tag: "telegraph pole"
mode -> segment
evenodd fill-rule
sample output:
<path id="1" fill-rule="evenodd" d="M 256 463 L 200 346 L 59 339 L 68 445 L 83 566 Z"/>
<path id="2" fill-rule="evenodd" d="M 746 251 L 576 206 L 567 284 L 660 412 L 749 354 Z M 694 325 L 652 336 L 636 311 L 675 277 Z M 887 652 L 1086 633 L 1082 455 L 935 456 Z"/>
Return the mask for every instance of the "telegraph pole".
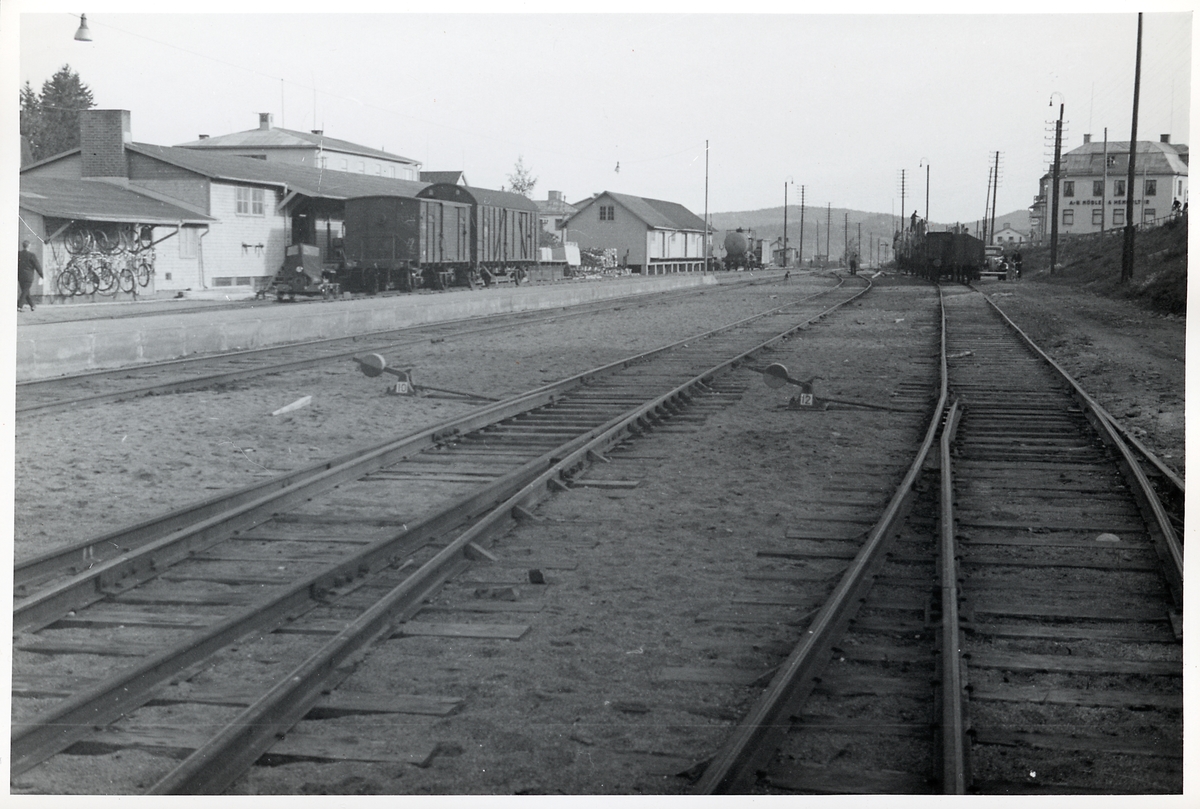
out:
<path id="1" fill-rule="evenodd" d="M 1053 171 L 1052 209 L 1050 263 L 1050 273 L 1054 272 L 1057 261 L 1057 248 L 1059 213 L 1059 198 L 1060 190 L 1059 186 L 1063 115 L 1065 103 L 1060 102 L 1060 114 L 1056 124 L 1055 149 Z"/>
<path id="2" fill-rule="evenodd" d="M 827 229 L 826 252 L 825 266 L 828 266 L 830 255 L 830 244 L 831 222 L 831 203 L 827 203 Z"/>
<path id="3" fill-rule="evenodd" d="M 798 254 L 798 267 L 802 268 L 803 264 L 802 257 L 803 253 L 804 235 L 805 203 L 805 186 L 801 185 L 802 198 L 801 203 L 801 214 L 800 237 L 800 242 Z"/>
<path id="4" fill-rule="evenodd" d="M 992 186 L 993 198 L 992 196 L 990 234 L 989 239 L 984 242 L 989 244 L 992 238 L 994 240 L 995 227 L 996 199 L 996 195 L 998 188 L 998 168 L 999 150 L 995 155 L 995 160 L 994 181 Z"/>
<path id="5" fill-rule="evenodd" d="M 788 186 L 788 181 L 784 181 L 784 205 L 783 236 L 783 264 L 786 269 L 788 265 L 787 240 L 787 208 Z"/>
<path id="6" fill-rule="evenodd" d="M 710 227 L 708 209 L 709 177 L 709 143 L 706 138 L 705 157 L 706 159 L 705 164 L 706 168 L 705 181 L 705 233 L 703 250 L 705 257 L 705 272 L 710 271 Z"/>
<path id="7" fill-rule="evenodd" d="M 1126 219 L 1122 259 L 1122 269 L 1121 278 L 1122 282 L 1131 280 L 1133 276 L 1133 265 L 1136 227 L 1134 220 L 1133 191 L 1134 187 L 1137 126 L 1139 99 L 1142 44 L 1142 13 L 1138 12 L 1138 20 L 1135 77 L 1128 174 L 1126 193 Z"/>
<path id="8" fill-rule="evenodd" d="M 848 212 L 844 212 L 844 252 L 843 256 L 848 266 L 849 260 L 848 235 Z"/>

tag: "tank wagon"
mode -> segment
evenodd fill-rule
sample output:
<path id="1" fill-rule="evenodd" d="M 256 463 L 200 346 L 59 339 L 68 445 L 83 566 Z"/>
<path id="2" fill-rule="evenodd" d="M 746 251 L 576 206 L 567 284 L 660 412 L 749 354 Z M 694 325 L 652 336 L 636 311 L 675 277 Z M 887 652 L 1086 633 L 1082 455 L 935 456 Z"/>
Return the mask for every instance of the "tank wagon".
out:
<path id="1" fill-rule="evenodd" d="M 724 263 L 726 270 L 743 269 L 754 269 L 762 266 L 760 256 L 756 254 L 756 247 L 761 251 L 761 245 L 757 244 L 752 230 L 748 232 L 740 228 L 727 232 L 724 241 L 725 254 Z"/>

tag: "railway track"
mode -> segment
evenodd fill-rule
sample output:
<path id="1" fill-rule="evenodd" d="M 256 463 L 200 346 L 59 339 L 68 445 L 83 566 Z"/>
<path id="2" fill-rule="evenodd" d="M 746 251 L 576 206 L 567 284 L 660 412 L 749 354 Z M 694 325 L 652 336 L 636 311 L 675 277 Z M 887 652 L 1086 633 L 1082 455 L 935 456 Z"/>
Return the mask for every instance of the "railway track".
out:
<path id="1" fill-rule="evenodd" d="M 660 295 L 615 299 L 546 312 L 521 312 L 380 331 L 350 337 L 313 340 L 281 346 L 221 353 L 22 382 L 16 384 L 16 414 L 21 417 L 59 412 L 147 396 L 193 391 L 276 373 L 302 370 L 372 352 L 389 352 L 420 344 L 480 338 L 518 328 L 592 316 L 628 307 L 669 306 L 696 295 L 717 292 L 719 288 L 705 287 L 666 292 Z M 766 283 L 752 280 L 740 283 Z"/>
<path id="2" fill-rule="evenodd" d="M 1142 449 L 1125 443 L 1107 415 L 978 292 L 957 288 L 944 293 L 943 393 L 908 474 L 792 653 L 729 740 L 702 768 L 695 790 L 705 793 L 1177 793 L 1182 791 L 1182 549 L 1176 528 L 1181 523 L 1182 484 Z"/>
<path id="3" fill-rule="evenodd" d="M 856 278 L 852 290 L 824 293 L 484 408 L 463 419 L 249 490 L 18 564 L 11 777 L 62 766 L 60 753 L 119 749 L 167 752 L 183 761 L 153 756 L 138 781 L 151 792 L 217 792 L 269 749 L 276 755 L 321 755 L 302 738 L 278 739 L 312 710 L 385 712 L 402 702 L 402 711 L 434 713 L 454 708 L 444 702 L 400 697 L 357 706 L 337 703 L 330 693 L 374 641 L 401 634 L 483 632 L 494 638 L 523 631 L 510 625 L 455 626 L 412 620 L 430 595 L 477 558 L 489 558 L 488 541 L 548 492 L 569 487 L 580 470 L 611 447 L 684 412 L 691 402 L 719 395 L 718 375 L 865 292 L 870 282 Z M 414 749 L 403 753 L 419 761 L 433 752 Z"/>

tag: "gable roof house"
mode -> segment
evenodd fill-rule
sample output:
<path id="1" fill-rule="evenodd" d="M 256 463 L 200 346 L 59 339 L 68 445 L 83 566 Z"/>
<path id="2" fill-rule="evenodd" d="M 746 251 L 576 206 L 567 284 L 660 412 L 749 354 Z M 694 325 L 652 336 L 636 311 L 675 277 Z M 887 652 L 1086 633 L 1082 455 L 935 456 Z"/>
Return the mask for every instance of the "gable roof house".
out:
<path id="1" fill-rule="evenodd" d="M 88 110 L 81 113 L 81 147 L 24 168 L 21 174 L 22 192 L 45 180 L 101 182 L 187 210 L 193 218 L 180 224 L 174 245 L 164 242 L 177 234 L 132 209 L 129 214 L 136 222 L 151 226 L 157 248 L 154 287 L 156 291 L 266 285 L 283 263 L 286 246 L 297 242 L 319 246 L 323 260 L 340 244 L 344 199 L 356 196 L 388 194 L 414 197 L 426 184 L 383 177 L 317 169 L 306 166 L 189 149 L 132 142 L 129 112 L 124 110 Z"/>
<path id="2" fill-rule="evenodd" d="M 562 230 L 564 241 L 577 243 L 581 249 L 615 249 L 619 264 L 634 272 L 645 275 L 703 271 L 705 224 L 702 219 L 677 203 L 606 191 L 576 204 L 578 210 L 565 219 Z"/>
<path id="3" fill-rule="evenodd" d="M 198 140 L 176 145 L 180 148 L 255 158 L 270 162 L 288 163 L 307 167 L 396 179 L 416 181 L 420 179 L 421 165 L 418 161 L 381 150 L 326 136 L 322 129 L 306 132 L 274 127 L 272 113 L 259 113 L 259 128 L 215 137 L 202 134 Z"/>

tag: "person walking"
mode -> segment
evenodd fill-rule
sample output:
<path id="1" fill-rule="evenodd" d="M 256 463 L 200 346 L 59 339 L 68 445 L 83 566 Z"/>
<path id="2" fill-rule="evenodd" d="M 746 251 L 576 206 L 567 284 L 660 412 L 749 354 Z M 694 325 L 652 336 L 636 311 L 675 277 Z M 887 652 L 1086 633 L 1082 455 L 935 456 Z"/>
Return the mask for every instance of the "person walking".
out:
<path id="1" fill-rule="evenodd" d="M 35 272 L 37 277 L 44 277 L 40 263 L 35 255 L 29 250 L 30 242 L 24 241 L 18 255 L 17 267 L 19 288 L 18 301 L 18 311 L 23 311 L 24 302 L 28 302 L 31 311 L 35 310 L 30 291 L 34 282 Z"/>

